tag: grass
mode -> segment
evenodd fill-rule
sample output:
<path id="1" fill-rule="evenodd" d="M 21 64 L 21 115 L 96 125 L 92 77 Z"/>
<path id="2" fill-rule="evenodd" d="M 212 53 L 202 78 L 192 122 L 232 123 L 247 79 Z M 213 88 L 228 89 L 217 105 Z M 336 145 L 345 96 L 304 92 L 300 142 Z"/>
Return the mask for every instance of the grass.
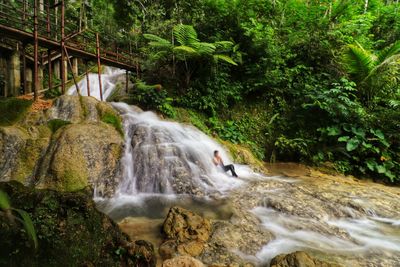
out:
<path id="1" fill-rule="evenodd" d="M 15 98 L 8 98 L 6 99 L 0 99 L 0 126 L 6 126 L 14 124 L 20 120 L 27 112 L 31 106 L 33 102 L 34 101 Z"/>

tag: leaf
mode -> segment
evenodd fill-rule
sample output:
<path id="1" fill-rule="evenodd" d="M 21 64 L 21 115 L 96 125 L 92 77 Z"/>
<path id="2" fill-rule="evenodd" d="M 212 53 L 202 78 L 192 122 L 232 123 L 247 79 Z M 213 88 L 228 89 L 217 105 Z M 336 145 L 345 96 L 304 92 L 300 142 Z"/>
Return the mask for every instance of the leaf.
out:
<path id="1" fill-rule="evenodd" d="M 337 136 L 341 134 L 341 131 L 339 127 L 334 126 L 332 127 L 328 127 L 326 128 L 328 136 Z"/>
<path id="2" fill-rule="evenodd" d="M 353 151 L 359 146 L 360 142 L 358 139 L 354 138 L 350 139 L 347 143 L 346 148 L 346 150 L 349 152 Z"/>
<path id="3" fill-rule="evenodd" d="M 197 55 L 198 54 L 196 50 L 193 48 L 188 46 L 180 45 L 182 46 L 178 46 L 174 48 L 174 51 L 188 54 L 192 55 L 195 54 Z"/>
<path id="4" fill-rule="evenodd" d="M 175 37 L 180 45 L 185 46 L 192 46 L 193 43 L 197 43 L 201 41 L 198 39 L 196 30 L 191 25 L 187 25 L 179 24 L 174 27 L 173 32 Z"/>
<path id="5" fill-rule="evenodd" d="M 338 138 L 338 141 L 341 142 L 348 142 L 350 138 L 349 136 L 342 136 Z"/>
<path id="6" fill-rule="evenodd" d="M 378 129 L 378 130 L 371 129 L 371 133 L 373 134 L 380 139 L 385 139 L 385 137 L 382 131 Z"/>
<path id="7" fill-rule="evenodd" d="M 382 165 L 377 165 L 376 168 L 379 174 L 383 174 L 387 171 L 385 167 Z"/>
<path id="8" fill-rule="evenodd" d="M 6 210 L 10 209 L 10 205 L 9 200 L 7 194 L 0 190 L 0 209 Z"/>
<path id="9" fill-rule="evenodd" d="M 234 62 L 232 58 L 228 56 L 220 54 L 218 54 L 213 56 L 215 61 L 217 62 L 220 61 L 220 60 L 233 65 L 237 66 L 238 64 L 235 62 Z"/>
<path id="10" fill-rule="evenodd" d="M 369 170 L 374 171 L 377 165 L 378 165 L 374 159 L 370 158 L 365 161 L 365 162 Z"/>
<path id="11" fill-rule="evenodd" d="M 19 214 L 22 219 L 25 229 L 29 237 L 30 237 L 34 244 L 35 249 L 39 248 L 38 247 L 38 243 L 35 229 L 32 221 L 29 215 L 26 211 L 19 209 L 12 209 L 14 210 Z"/>

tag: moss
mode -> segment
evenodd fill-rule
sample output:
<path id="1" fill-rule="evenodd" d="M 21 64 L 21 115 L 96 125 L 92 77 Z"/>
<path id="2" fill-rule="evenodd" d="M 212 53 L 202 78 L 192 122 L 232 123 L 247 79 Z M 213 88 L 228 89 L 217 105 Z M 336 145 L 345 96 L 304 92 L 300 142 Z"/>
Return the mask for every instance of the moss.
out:
<path id="1" fill-rule="evenodd" d="M 188 110 L 183 108 L 175 108 L 176 112 L 176 116 L 175 119 L 180 122 L 194 125 L 196 127 L 202 131 L 209 134 L 211 132 L 209 128 L 208 128 L 206 124 L 207 120 L 206 116 L 200 113 L 196 112 L 192 110 Z"/>
<path id="2" fill-rule="evenodd" d="M 67 125 L 71 124 L 71 122 L 59 119 L 55 119 L 48 121 L 48 123 L 47 124 L 50 129 L 52 133 L 54 133 L 59 129 Z"/>
<path id="3" fill-rule="evenodd" d="M 79 95 L 79 100 L 82 110 L 82 114 L 83 118 L 81 119 L 85 120 L 88 117 L 89 113 L 88 109 L 87 107 L 83 96 Z"/>
<path id="4" fill-rule="evenodd" d="M 102 102 L 99 102 L 96 106 L 100 119 L 103 122 L 111 125 L 123 136 L 124 134 L 122 122 L 122 120 L 118 113 L 110 106 L 109 105 Z"/>
<path id="5" fill-rule="evenodd" d="M 4 99 L 0 100 L 0 126 L 12 125 L 13 124 L 19 121 L 28 111 L 32 104 L 32 101 L 28 100 L 21 99 L 15 98 L 6 98 L 8 99 Z"/>
<path id="6" fill-rule="evenodd" d="M 97 210 L 88 190 L 71 193 L 62 193 L 50 190 L 39 190 L 25 187 L 15 181 L 7 183 L 0 183 L 0 190 L 5 191 L 10 198 L 12 207 L 25 210 L 32 219 L 38 237 L 39 249 L 35 252 L 21 225 L 13 223 L 4 216 L 0 216 L 0 266 L 92 266 L 155 266 L 155 264 L 144 264 L 144 252 L 140 259 L 134 259 L 134 252 L 129 253 L 130 242 L 129 238 L 123 234 L 116 224 L 105 215 Z M 120 252 L 117 256 L 116 250 Z"/>
<path id="7" fill-rule="evenodd" d="M 60 177 L 61 181 L 58 186 L 59 187 L 58 189 L 63 191 L 70 192 L 76 191 L 86 187 L 88 183 L 87 181 L 89 176 L 86 169 L 82 168 L 81 170 L 78 168 L 81 164 L 77 166 L 73 166 L 72 168 L 67 168 Z"/>
<path id="8" fill-rule="evenodd" d="M 219 142 L 225 146 L 229 151 L 233 158 L 233 159 L 236 163 L 248 165 L 252 167 L 255 170 L 259 172 L 268 173 L 268 171 L 264 163 L 265 162 L 260 161 L 251 151 L 252 150 L 242 145 L 234 144 L 227 141 L 219 140 Z"/>

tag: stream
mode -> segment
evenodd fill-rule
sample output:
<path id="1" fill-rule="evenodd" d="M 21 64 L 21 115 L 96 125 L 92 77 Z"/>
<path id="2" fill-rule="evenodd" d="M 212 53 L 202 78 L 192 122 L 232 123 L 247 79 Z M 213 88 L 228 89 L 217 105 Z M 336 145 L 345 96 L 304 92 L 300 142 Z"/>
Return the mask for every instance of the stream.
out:
<path id="1" fill-rule="evenodd" d="M 125 144 L 122 160 L 123 175 L 115 195 L 109 199 L 102 198 L 95 193 L 94 197 L 99 209 L 121 224 L 121 228 L 136 239 L 145 238 L 158 245 L 161 241 L 158 229 L 171 206 L 178 205 L 198 213 L 217 222 L 222 222 L 218 231 L 225 234 L 217 240 L 228 250 L 214 251 L 201 258 L 204 263 L 218 261 L 228 252 L 235 256 L 258 265 L 268 265 L 272 258 L 280 254 L 303 250 L 318 258 L 335 262 L 344 266 L 400 266 L 400 189 L 341 176 L 325 174 L 300 165 L 282 164 L 271 165 L 269 176 L 256 173 L 249 167 L 235 164 L 239 178 L 234 178 L 218 170 L 212 163 L 213 150 L 219 150 L 226 163 L 231 162 L 229 153 L 218 143 L 194 127 L 161 119 L 154 112 L 145 112 L 124 103 L 112 103 L 113 107 L 120 112 L 124 122 Z M 102 78 L 105 99 L 110 96 L 124 72 L 107 67 Z M 90 95 L 99 99 L 97 74 L 90 74 Z M 87 82 L 84 78 L 79 84 L 81 94 L 86 96 Z M 69 89 L 69 94 L 77 94 L 74 86 Z"/>

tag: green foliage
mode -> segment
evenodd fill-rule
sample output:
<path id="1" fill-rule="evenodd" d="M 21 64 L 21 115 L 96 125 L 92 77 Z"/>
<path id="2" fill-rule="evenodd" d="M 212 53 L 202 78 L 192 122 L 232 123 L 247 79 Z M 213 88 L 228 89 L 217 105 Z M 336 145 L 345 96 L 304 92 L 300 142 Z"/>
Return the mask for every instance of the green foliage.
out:
<path id="1" fill-rule="evenodd" d="M 33 101 L 15 98 L 8 98 L 6 99 L 0 99 L 0 126 L 11 125 L 19 121 L 28 111 Z"/>
<path id="2" fill-rule="evenodd" d="M 52 132 L 53 133 L 54 133 L 59 129 L 67 125 L 71 124 L 71 122 L 62 120 L 60 119 L 54 119 L 47 122 L 48 126 Z"/>
<path id="3" fill-rule="evenodd" d="M 52 99 L 58 97 L 62 95 L 61 90 L 60 92 L 59 88 L 52 88 L 52 89 L 45 91 L 44 96 L 48 99 Z"/>
<path id="4" fill-rule="evenodd" d="M 0 190 L 0 211 L 2 210 L 8 216 L 10 220 L 16 220 L 22 223 L 24 227 L 27 234 L 32 241 L 34 245 L 34 248 L 37 249 L 38 247 L 38 242 L 36 232 L 32 221 L 28 213 L 22 209 L 18 209 L 11 207 L 10 202 L 6 193 Z M 12 214 L 14 213 L 18 214 L 16 215 Z"/>

